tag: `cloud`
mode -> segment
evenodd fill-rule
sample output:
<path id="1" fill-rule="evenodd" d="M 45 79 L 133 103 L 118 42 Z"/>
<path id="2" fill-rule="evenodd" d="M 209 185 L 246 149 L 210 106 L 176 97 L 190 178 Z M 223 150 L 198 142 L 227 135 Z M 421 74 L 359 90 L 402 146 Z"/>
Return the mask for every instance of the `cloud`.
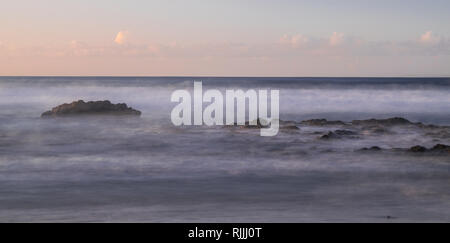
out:
<path id="1" fill-rule="evenodd" d="M 75 49 L 81 48 L 85 48 L 87 45 L 84 43 L 76 40 L 72 40 L 70 43 L 70 48 Z"/>
<path id="2" fill-rule="evenodd" d="M 434 44 L 440 41 L 440 38 L 435 36 L 434 35 L 432 31 L 428 31 L 422 35 L 421 36 L 419 40 L 421 43 L 430 44 Z"/>
<path id="3" fill-rule="evenodd" d="M 344 40 L 344 34 L 342 33 L 334 32 L 330 38 L 329 40 L 329 44 L 332 46 L 337 46 L 341 44 Z"/>
<path id="4" fill-rule="evenodd" d="M 336 32 L 329 36 L 315 37 L 298 34 L 290 35 L 284 35 L 277 41 L 257 43 L 233 42 L 199 42 L 195 43 L 173 42 L 158 43 L 154 42 L 145 42 L 139 43 L 135 41 L 129 42 L 127 31 L 120 31 L 114 41 L 109 43 L 87 43 L 76 40 L 68 42 L 63 46 L 42 45 L 38 46 L 11 46 L 4 42 L 0 49 L 2 56 L 21 57 L 39 56 L 50 57 L 85 57 L 108 58 L 112 59 L 124 57 L 139 60 L 149 59 L 178 60 L 184 59 L 209 60 L 226 60 L 230 59 L 241 60 L 290 60 L 294 62 L 303 58 L 318 58 L 365 57 L 369 58 L 390 57 L 409 57 L 413 58 L 433 56 L 450 56 L 450 40 L 443 36 L 438 38 L 430 31 L 416 38 L 405 41 L 374 41 L 366 40 Z M 437 42 L 436 44 L 422 44 Z"/>
<path id="5" fill-rule="evenodd" d="M 120 45 L 127 43 L 129 39 L 129 32 L 127 31 L 121 31 L 119 32 L 118 32 L 114 40 L 114 42 Z"/>
<path id="6" fill-rule="evenodd" d="M 280 43 L 289 45 L 292 47 L 296 48 L 300 46 L 302 46 L 308 43 L 309 41 L 309 39 L 308 38 L 304 36 L 299 34 L 291 36 L 286 34 L 280 38 Z"/>

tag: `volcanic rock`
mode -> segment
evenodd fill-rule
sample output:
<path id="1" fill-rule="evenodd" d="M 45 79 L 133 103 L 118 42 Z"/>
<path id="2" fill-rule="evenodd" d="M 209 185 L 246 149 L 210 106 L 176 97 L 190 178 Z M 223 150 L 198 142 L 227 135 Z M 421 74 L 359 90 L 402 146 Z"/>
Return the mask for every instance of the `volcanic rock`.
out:
<path id="1" fill-rule="evenodd" d="M 79 100 L 68 104 L 63 104 L 53 108 L 49 111 L 42 113 L 41 117 L 53 117 L 68 116 L 91 115 L 123 115 L 140 116 L 142 112 L 135 110 L 123 103 L 121 104 L 112 104 L 109 100 L 101 101 L 94 101 L 84 102 L 83 100 Z"/>
<path id="2" fill-rule="evenodd" d="M 406 119 L 398 117 L 394 117 L 396 118 L 380 119 L 358 120 L 356 120 L 352 121 L 352 125 L 356 125 L 373 126 L 377 125 L 386 126 L 408 125 L 412 125 L 415 124 Z"/>
<path id="3" fill-rule="evenodd" d="M 312 120 L 307 120 L 301 121 L 302 126 L 303 125 L 312 126 L 324 126 L 341 125 L 345 125 L 345 123 L 341 121 L 329 121 L 325 119 L 310 119 Z"/>

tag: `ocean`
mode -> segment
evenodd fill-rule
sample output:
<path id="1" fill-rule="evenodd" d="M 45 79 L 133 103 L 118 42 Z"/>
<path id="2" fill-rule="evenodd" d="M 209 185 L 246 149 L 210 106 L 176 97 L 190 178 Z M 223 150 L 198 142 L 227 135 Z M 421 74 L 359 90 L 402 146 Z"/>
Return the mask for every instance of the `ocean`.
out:
<path id="1" fill-rule="evenodd" d="M 327 78 L 171 77 L 0 77 L 0 222 L 450 222 L 450 153 L 413 153 L 408 148 L 418 145 L 430 148 L 438 144 L 450 145 L 450 78 Z M 280 89 L 280 120 L 295 122 L 298 130 L 281 130 L 276 137 L 261 137 L 257 129 L 226 128 L 222 126 L 174 126 L 169 118 L 175 103 L 170 102 L 171 93 L 178 89 L 193 89 L 193 81 L 203 81 L 203 89 Z M 142 117 L 71 117 L 44 119 L 39 115 L 55 106 L 82 99 L 86 101 L 97 100 L 109 100 L 113 103 L 124 103 L 142 112 Z M 409 120 L 412 125 L 366 127 L 350 125 L 309 125 L 300 121 L 312 119 L 338 120 L 348 123 L 355 120 L 392 118 L 401 117 Z M 323 139 L 326 134 L 341 130 L 352 132 L 350 136 L 344 135 L 331 139 Z M 376 146 L 381 150 L 361 150 Z M 411 123 L 425 124 L 420 126 Z"/>

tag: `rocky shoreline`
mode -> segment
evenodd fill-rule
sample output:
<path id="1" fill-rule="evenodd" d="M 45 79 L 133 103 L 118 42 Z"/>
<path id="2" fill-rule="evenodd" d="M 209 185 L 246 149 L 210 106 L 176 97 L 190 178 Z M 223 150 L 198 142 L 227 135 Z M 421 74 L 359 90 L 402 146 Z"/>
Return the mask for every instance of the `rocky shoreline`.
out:
<path id="1" fill-rule="evenodd" d="M 305 128 L 310 128 L 317 127 L 321 130 L 311 133 L 316 135 L 318 140 L 327 141 L 331 141 L 343 139 L 359 139 L 365 136 L 377 136 L 389 134 L 395 134 L 391 129 L 395 127 L 399 127 L 409 129 L 413 128 L 420 129 L 424 129 L 430 134 L 437 134 L 446 139 L 450 137 L 450 127 L 446 126 L 426 125 L 422 123 L 415 123 L 400 117 L 380 119 L 354 120 L 350 122 L 346 122 L 337 120 L 333 121 L 329 121 L 326 119 L 314 119 L 299 121 L 301 122 L 279 120 L 279 125 L 280 131 L 288 132 L 291 131 L 295 132 Z M 107 100 L 103 101 L 91 101 L 87 102 L 80 100 L 67 104 L 63 104 L 55 107 L 48 111 L 42 113 L 41 117 L 45 118 L 60 117 L 66 117 L 91 115 L 126 116 L 140 116 L 142 112 L 129 107 L 125 103 L 119 104 L 114 104 Z M 370 151 L 374 152 L 386 150 L 403 151 L 419 154 L 450 154 L 450 146 L 440 143 L 432 147 L 428 148 L 422 145 L 416 145 L 409 148 L 401 148 L 383 149 L 380 145 L 376 145 L 369 147 L 363 147 L 358 151 Z M 256 121 L 251 123 L 247 121 L 243 126 L 236 123 L 224 126 L 224 128 L 249 129 L 259 129 L 269 127 L 271 123 L 258 118 Z"/>
<path id="2" fill-rule="evenodd" d="M 413 126 L 424 127 L 435 128 L 440 126 L 432 125 L 426 125 L 420 122 L 416 123 L 410 121 L 404 118 L 398 117 L 393 117 L 395 118 L 378 119 L 354 120 L 350 122 L 345 122 L 337 120 L 335 121 L 329 121 L 326 119 L 315 119 L 305 120 L 300 122 L 301 125 L 314 126 L 363 126 L 361 127 L 370 126 L 385 126 L 389 127 L 396 126 Z"/>
<path id="3" fill-rule="evenodd" d="M 361 151 L 381 151 L 386 150 L 399 151 L 415 153 L 419 154 L 434 153 L 434 154 L 449 153 L 450 155 L 450 147 L 449 145 L 441 144 L 437 144 L 431 148 L 427 148 L 423 146 L 418 145 L 410 147 L 405 149 L 403 148 L 383 149 L 377 146 L 373 146 L 369 148 L 363 148 L 359 150 Z"/>
<path id="4" fill-rule="evenodd" d="M 321 128 L 322 131 L 313 132 L 312 134 L 316 134 L 318 140 L 327 141 L 332 141 L 344 139 L 360 139 L 365 136 L 377 136 L 390 134 L 392 135 L 396 134 L 390 129 L 397 127 L 408 129 L 412 129 L 414 128 L 424 130 L 434 134 L 438 134 L 445 138 L 450 138 L 450 127 L 446 126 L 428 125 L 421 123 L 415 123 L 400 117 L 393 117 L 395 118 L 379 119 L 355 120 L 347 122 L 337 120 L 333 121 L 329 121 L 325 119 L 311 119 L 298 122 L 292 121 L 284 121 L 280 120 L 280 131 L 293 130 L 300 130 L 309 127 L 316 127 Z M 416 145 L 409 148 L 401 148 L 383 149 L 379 146 L 375 145 L 370 147 L 365 147 L 358 150 L 361 151 L 382 151 L 387 150 L 409 152 L 419 154 L 450 154 L 450 146 L 443 144 L 436 144 L 434 147 L 428 148 L 422 145 Z M 249 121 L 244 125 L 233 124 L 225 127 L 233 127 L 241 129 L 264 128 L 268 126 L 262 125 L 260 119 L 258 119 L 256 125 L 249 125 Z M 267 125 L 267 122 L 262 123 Z M 329 128 L 335 128 L 332 130 Z"/>

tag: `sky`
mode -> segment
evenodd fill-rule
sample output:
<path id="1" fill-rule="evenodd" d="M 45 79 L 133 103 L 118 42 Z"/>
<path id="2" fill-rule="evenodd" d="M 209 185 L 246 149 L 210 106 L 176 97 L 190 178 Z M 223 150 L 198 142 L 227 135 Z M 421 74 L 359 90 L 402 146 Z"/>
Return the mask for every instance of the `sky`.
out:
<path id="1" fill-rule="evenodd" d="M 450 76 L 450 1 L 446 0 L 307 0 L 272 0 L 129 0 L 125 1 L 107 0 L 79 0 L 75 1 L 61 0 L 0 0 L 0 75 L 5 76 L 211 76 L 334 76 L 404 76 L 408 77 L 431 76 Z"/>

